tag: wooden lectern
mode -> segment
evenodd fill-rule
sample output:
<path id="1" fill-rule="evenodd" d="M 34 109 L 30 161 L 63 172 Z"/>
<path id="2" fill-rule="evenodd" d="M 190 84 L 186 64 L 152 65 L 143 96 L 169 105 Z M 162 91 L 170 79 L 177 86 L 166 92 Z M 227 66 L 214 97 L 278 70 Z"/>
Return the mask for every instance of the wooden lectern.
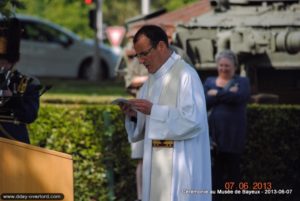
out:
<path id="1" fill-rule="evenodd" d="M 0 138 L 0 195 L 7 194 L 25 194 L 29 193 L 36 194 L 63 194 L 64 198 L 61 200 L 68 201 L 74 201 L 73 190 L 73 164 L 72 157 L 67 154 L 42 148 L 12 140 Z"/>

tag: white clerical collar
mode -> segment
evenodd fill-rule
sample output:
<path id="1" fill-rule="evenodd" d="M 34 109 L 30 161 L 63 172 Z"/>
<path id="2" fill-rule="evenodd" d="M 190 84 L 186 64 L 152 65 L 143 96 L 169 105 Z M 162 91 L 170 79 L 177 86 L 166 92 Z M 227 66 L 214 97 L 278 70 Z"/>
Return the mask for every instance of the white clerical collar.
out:
<path id="1" fill-rule="evenodd" d="M 173 50 L 173 53 L 171 55 L 163 65 L 153 74 L 152 74 L 155 79 L 159 78 L 160 77 L 170 70 L 170 69 L 173 65 L 177 59 L 180 59 L 180 55 L 176 54 Z"/>

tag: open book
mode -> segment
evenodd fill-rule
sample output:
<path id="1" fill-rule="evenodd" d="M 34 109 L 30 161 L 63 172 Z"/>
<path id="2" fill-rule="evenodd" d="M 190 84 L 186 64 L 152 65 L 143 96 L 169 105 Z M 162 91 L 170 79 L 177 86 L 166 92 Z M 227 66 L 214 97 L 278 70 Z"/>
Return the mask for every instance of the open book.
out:
<path id="1" fill-rule="evenodd" d="M 116 105 L 123 104 L 130 104 L 130 102 L 126 99 L 122 98 L 118 98 L 114 100 L 110 103 L 113 104 L 118 104 Z"/>
<path id="2" fill-rule="evenodd" d="M 126 104 L 131 106 L 131 109 L 137 112 L 137 110 L 133 107 L 132 106 L 132 105 L 129 101 L 129 100 L 122 98 L 118 98 L 114 100 L 110 103 L 113 104 L 118 105 L 122 104 Z"/>

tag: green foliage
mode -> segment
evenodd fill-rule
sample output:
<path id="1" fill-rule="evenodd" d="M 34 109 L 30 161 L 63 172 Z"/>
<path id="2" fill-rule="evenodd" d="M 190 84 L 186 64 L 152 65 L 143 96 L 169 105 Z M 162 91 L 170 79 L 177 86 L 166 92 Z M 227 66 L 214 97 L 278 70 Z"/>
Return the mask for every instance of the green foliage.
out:
<path id="1" fill-rule="evenodd" d="M 74 184 L 75 200 L 83 201 L 91 199 L 98 200 L 108 200 L 108 196 L 113 196 L 119 200 L 130 200 L 129 196 L 134 195 L 135 186 L 134 182 L 128 183 L 125 181 L 134 181 L 134 162 L 129 158 L 130 151 L 130 147 L 124 130 L 123 119 L 118 107 L 100 106 L 52 105 L 43 105 L 40 110 L 38 120 L 29 126 L 31 137 L 31 143 L 46 148 L 67 153 L 72 155 L 74 164 Z"/>
<path id="2" fill-rule="evenodd" d="M 31 139 L 32 144 L 67 153 L 73 155 L 74 165 L 74 174 L 75 200 L 94 200 L 105 201 L 110 199 L 124 201 L 129 201 L 135 199 L 135 162 L 130 157 L 130 148 L 124 128 L 124 117 L 118 107 L 106 105 L 65 105 L 43 104 L 40 110 L 38 120 L 29 126 Z M 272 182 L 272 189 L 293 189 L 295 192 L 300 180 L 299 171 L 300 123 L 300 106 L 282 106 L 274 105 L 270 106 L 252 105 L 248 108 L 248 137 L 247 144 L 243 159 L 242 168 L 243 181 L 248 182 Z M 297 201 L 296 195 L 286 196 L 287 200 Z M 247 196 L 247 198 L 239 200 L 255 200 L 256 196 Z M 269 196 L 263 200 L 280 200 L 280 199 Z"/>
<path id="3" fill-rule="evenodd" d="M 187 5 L 188 4 L 198 1 L 200 0 L 187 0 L 175 1 L 161 0 L 159 1 L 154 1 L 154 3 L 153 1 L 154 7 L 159 8 L 163 7 L 167 8 L 168 11 L 176 10 L 177 9 Z"/>
<path id="4" fill-rule="evenodd" d="M 41 97 L 41 103 L 68 104 L 106 104 L 117 98 L 122 97 L 126 98 L 128 95 L 124 88 L 124 82 L 118 80 L 95 82 L 89 82 L 81 80 L 76 80 L 54 79 L 46 79 L 44 78 L 40 80 L 43 85 L 49 85 L 53 87 Z"/>
<path id="5" fill-rule="evenodd" d="M 103 1 L 103 17 L 104 21 L 108 26 L 113 25 L 124 25 L 126 20 L 127 19 L 136 16 L 140 14 L 140 7 L 138 3 L 140 1 L 124 0 L 120 0 L 118 1 Z"/>
<path id="6" fill-rule="evenodd" d="M 32 143 L 40 146 L 70 154 L 73 156 L 74 164 L 74 183 L 76 200 L 87 200 L 84 198 L 88 198 L 98 194 L 101 190 L 104 182 L 104 177 L 105 177 L 103 168 L 100 162 L 101 161 L 100 146 L 94 141 L 95 133 L 93 126 L 90 122 L 85 120 L 86 117 L 85 112 L 82 108 L 75 107 L 55 106 L 48 106 L 42 107 L 40 111 L 40 117 L 36 122 L 30 126 Z M 103 192 L 101 193 L 104 195 L 107 193 Z"/>
<path id="7" fill-rule="evenodd" d="M 54 79 L 40 79 L 44 86 L 45 85 L 51 85 L 52 87 L 45 95 L 47 96 L 48 94 L 55 95 L 90 95 L 97 96 L 110 95 L 123 96 L 127 94 L 125 90 L 123 79 L 122 81 L 117 80 L 113 80 L 97 82 L 89 82 L 85 80 L 76 80 Z"/>
<path id="8" fill-rule="evenodd" d="M 273 189 L 296 189 L 296 185 L 299 185 L 299 150 L 300 142 L 299 138 L 300 128 L 300 106 L 277 106 L 269 105 L 271 106 L 252 105 L 248 111 L 248 117 L 249 121 L 248 126 L 248 143 L 246 149 L 243 168 L 245 177 L 245 181 L 269 181 L 273 183 Z"/>
<path id="9" fill-rule="evenodd" d="M 0 13 L 5 16 L 7 17 L 12 16 L 16 13 L 13 12 L 14 8 L 24 8 L 24 4 L 23 4 L 18 0 L 0 0 Z"/>
<path id="10" fill-rule="evenodd" d="M 22 0 L 22 3 L 25 5 L 25 9 L 18 9 L 18 13 L 21 13 L 41 17 L 49 20 L 67 28 L 73 31 L 79 35 L 84 38 L 89 38 L 94 37 L 94 33 L 88 25 L 88 11 L 95 6 L 93 5 L 86 5 L 83 0 L 35 0 L 37 1 L 29 0 Z M 108 0 L 104 0 L 102 5 L 103 15 L 103 21 L 107 26 L 120 25 L 124 25 L 125 21 L 130 18 L 140 15 L 141 6 L 140 1 L 126 0 L 120 0 L 116 1 Z M 151 3 L 151 10 L 154 11 L 162 7 L 164 7 L 170 10 L 174 10 L 183 6 L 189 3 L 197 1 L 198 0 L 179 0 L 175 1 L 159 0 L 152 0 Z"/>
<path id="11" fill-rule="evenodd" d="M 25 9 L 19 9 L 17 13 L 24 13 L 22 14 L 32 15 L 43 18 L 68 28 L 79 35 L 84 38 L 90 38 L 94 36 L 94 32 L 88 25 L 88 13 L 89 7 L 85 5 L 83 0 L 40 0 L 36 1 L 28 0 L 23 0 L 25 5 Z"/>

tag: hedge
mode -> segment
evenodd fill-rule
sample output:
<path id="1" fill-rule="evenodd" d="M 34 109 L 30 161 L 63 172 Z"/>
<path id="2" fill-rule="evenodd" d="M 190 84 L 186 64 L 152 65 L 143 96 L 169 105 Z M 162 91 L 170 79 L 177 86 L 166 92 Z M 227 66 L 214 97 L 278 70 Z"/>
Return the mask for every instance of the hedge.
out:
<path id="1" fill-rule="evenodd" d="M 243 180 L 249 182 L 249 187 L 255 183 L 264 182 L 271 182 L 272 186 L 272 190 L 277 190 L 276 196 L 271 190 L 271 195 L 264 196 L 263 200 L 266 201 L 270 200 L 283 201 L 287 200 L 292 201 L 299 200 L 299 196 L 300 178 L 299 174 L 300 160 L 300 136 L 300 106 L 284 105 L 252 105 L 248 107 L 248 122 L 247 126 L 248 136 L 246 148 L 243 159 L 242 167 L 243 175 Z M 282 190 L 288 190 L 292 189 L 292 195 L 282 194 Z M 248 196 L 246 200 L 257 200 L 255 196 Z"/>
<path id="2" fill-rule="evenodd" d="M 29 126 L 31 139 L 31 143 L 39 146 L 67 153 L 73 155 L 74 165 L 74 189 L 76 201 L 97 200 L 101 201 L 112 200 L 128 201 L 136 199 L 135 184 L 135 161 L 130 158 L 130 148 L 124 128 L 124 117 L 121 113 L 118 107 L 107 105 L 64 105 L 42 104 L 37 121 Z M 253 182 L 272 182 L 273 189 L 293 189 L 292 195 L 280 195 L 274 199 L 273 196 L 267 196 L 264 200 L 286 200 L 283 198 L 288 198 L 288 200 L 296 200 L 296 190 L 299 186 L 299 154 L 300 140 L 299 136 L 300 130 L 300 106 L 290 106 L 272 105 L 268 106 L 254 105 L 248 106 L 248 137 L 242 165 L 243 181 L 252 185 Z M 244 200 L 254 200 L 256 196 L 249 196 Z"/>
<path id="3" fill-rule="evenodd" d="M 29 126 L 30 135 L 32 144 L 67 153 L 73 155 L 74 169 L 74 192 L 76 201 L 97 200 L 131 200 L 135 193 L 135 162 L 130 157 L 130 147 L 124 132 L 123 117 L 117 107 L 105 106 L 56 105 L 44 105 L 40 108 L 38 120 Z"/>

